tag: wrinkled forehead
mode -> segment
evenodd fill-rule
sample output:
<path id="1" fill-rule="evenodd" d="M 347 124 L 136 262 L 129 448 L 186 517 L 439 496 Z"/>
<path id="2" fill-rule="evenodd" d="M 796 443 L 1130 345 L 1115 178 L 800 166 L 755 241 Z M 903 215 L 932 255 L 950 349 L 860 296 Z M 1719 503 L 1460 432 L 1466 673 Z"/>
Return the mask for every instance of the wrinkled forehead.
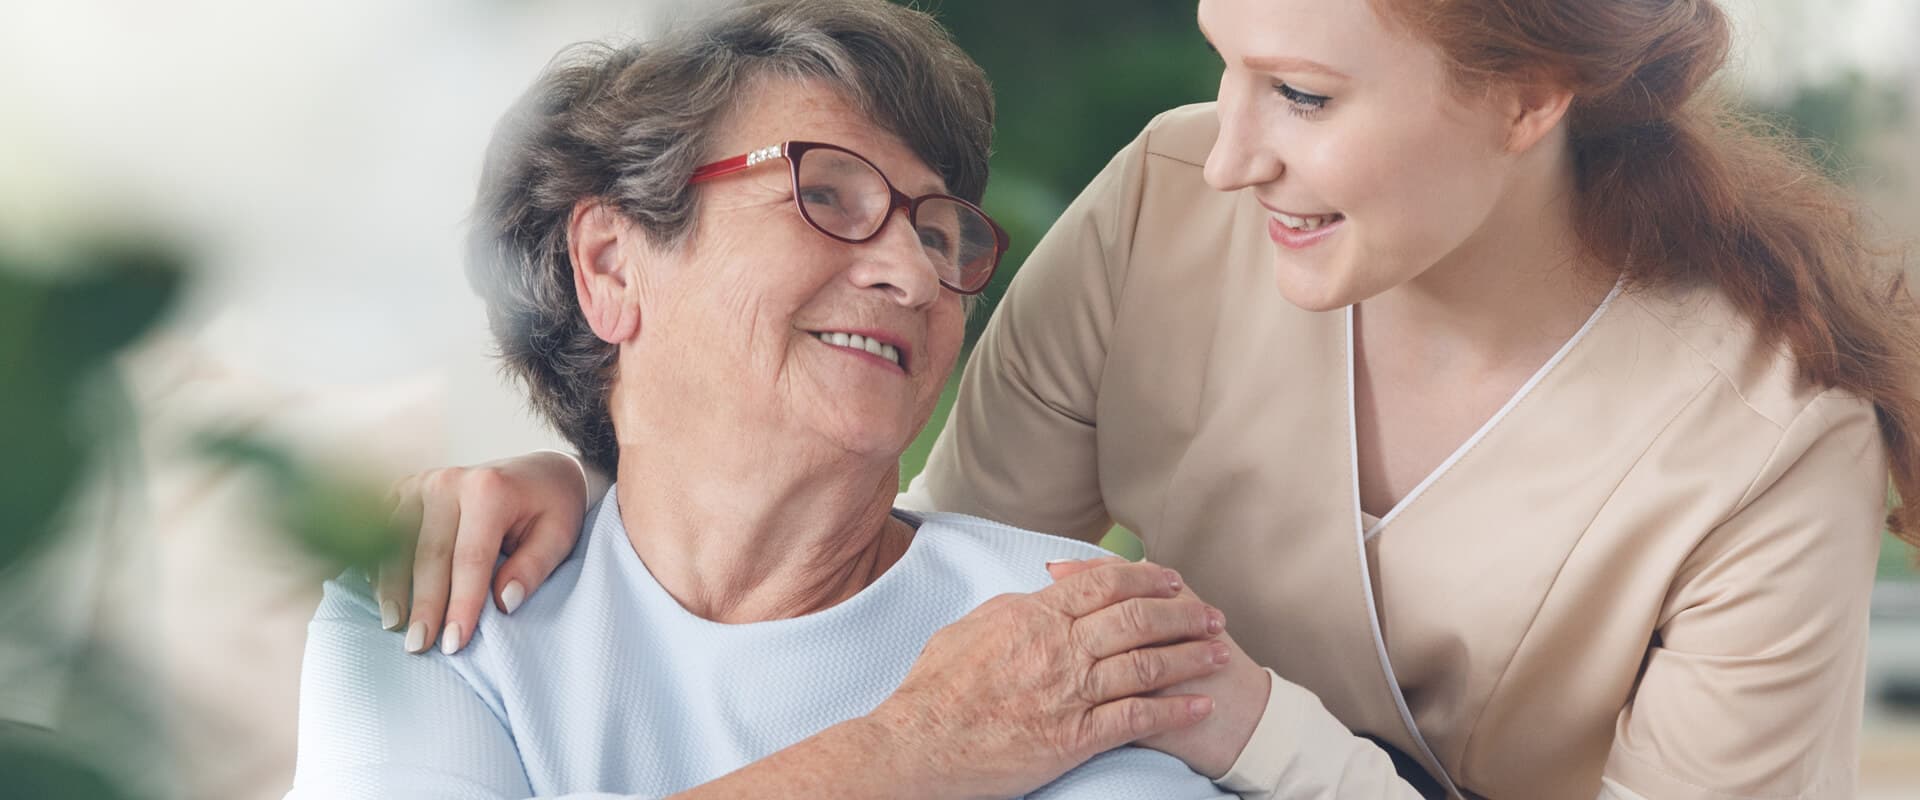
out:
<path id="1" fill-rule="evenodd" d="M 823 79 L 766 76 L 754 78 L 713 128 L 707 156 L 711 160 L 726 158 L 792 140 L 814 141 L 838 145 L 859 154 L 880 169 L 895 187 L 910 195 L 948 192 L 943 178 L 896 135 L 882 127 L 837 87 Z"/>

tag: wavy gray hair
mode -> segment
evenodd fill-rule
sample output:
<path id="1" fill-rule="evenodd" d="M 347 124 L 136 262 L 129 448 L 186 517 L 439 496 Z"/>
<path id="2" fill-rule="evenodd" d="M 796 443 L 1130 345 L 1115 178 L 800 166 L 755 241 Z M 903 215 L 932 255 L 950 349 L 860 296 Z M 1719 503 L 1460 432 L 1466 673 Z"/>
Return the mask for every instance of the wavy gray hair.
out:
<path id="1" fill-rule="evenodd" d="M 986 187 L 994 102 L 986 76 L 930 15 L 880 0 L 762 0 L 730 6 L 651 42 L 617 46 L 585 43 L 564 50 L 499 124 L 487 153 L 469 243 L 468 280 L 483 298 L 504 370 L 526 384 L 533 405 L 595 468 L 613 474 L 618 449 L 608 407 L 617 350 L 590 331 L 575 296 L 566 232 L 572 210 L 582 198 L 606 198 L 657 242 L 678 245 L 691 232 L 696 204 L 687 180 L 700 163 L 729 155 L 708 152 L 711 128 L 759 75 L 819 79 L 838 89 L 877 125 L 894 134 L 945 180 L 949 192 L 978 204 Z"/>

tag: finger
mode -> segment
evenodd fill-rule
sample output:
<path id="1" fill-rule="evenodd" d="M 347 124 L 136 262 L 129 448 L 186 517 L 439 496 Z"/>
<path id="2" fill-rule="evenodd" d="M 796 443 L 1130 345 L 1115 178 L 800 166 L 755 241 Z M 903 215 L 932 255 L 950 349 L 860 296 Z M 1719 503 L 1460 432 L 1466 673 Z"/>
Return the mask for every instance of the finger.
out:
<path id="1" fill-rule="evenodd" d="M 1212 713 L 1214 701 L 1205 695 L 1181 695 L 1168 697 L 1129 697 L 1097 706 L 1091 711 L 1088 718 L 1090 751 L 1100 752 L 1129 744 L 1140 739 L 1188 727 L 1199 722 Z"/>
<path id="2" fill-rule="evenodd" d="M 1082 560 L 1066 559 L 1046 562 L 1046 568 L 1051 576 L 1057 581 L 1072 575 L 1078 574 L 1102 565 L 1112 563 L 1127 563 L 1125 559 L 1115 556 Z"/>
<path id="3" fill-rule="evenodd" d="M 511 614 L 535 591 L 570 554 L 577 541 L 581 538 L 580 525 L 564 514 L 557 518 L 542 517 L 515 546 L 511 555 L 498 571 L 495 581 L 498 606 L 501 611 Z"/>
<path id="4" fill-rule="evenodd" d="M 1149 562 L 1102 565 L 1062 580 L 1036 593 L 1038 597 L 1052 604 L 1062 612 L 1077 618 L 1122 601 L 1138 597 L 1171 597 L 1184 585 L 1177 572 Z"/>
<path id="5" fill-rule="evenodd" d="M 445 484 L 437 488 L 431 486 L 423 499 L 423 519 L 414 559 L 411 616 L 404 647 L 410 653 L 424 652 L 439 636 L 450 591 L 453 550 L 456 542 L 460 510 L 455 492 Z"/>
<path id="6" fill-rule="evenodd" d="M 1095 658 L 1107 658 L 1136 648 L 1213 637 L 1224 630 L 1225 619 L 1223 613 L 1194 598 L 1178 597 L 1174 598 L 1138 598 L 1124 601 L 1075 620 L 1072 630 L 1075 644 Z"/>
<path id="7" fill-rule="evenodd" d="M 417 491 L 409 492 L 402 488 L 397 491 L 389 518 L 391 527 L 402 539 L 392 558 L 380 566 L 375 579 L 375 598 L 380 610 L 383 630 L 400 630 L 408 616 L 407 611 L 411 601 L 412 574 L 414 550 L 422 517 L 421 502 Z"/>
<path id="8" fill-rule="evenodd" d="M 501 498 L 507 496 L 500 489 L 497 472 L 478 470 L 468 473 L 463 482 L 458 523 L 451 561 L 451 587 L 441 641 L 442 651 L 450 655 L 459 651 L 475 630 L 484 604 L 488 597 L 509 523 L 505 517 Z"/>
<path id="9" fill-rule="evenodd" d="M 1135 650 L 1097 661 L 1087 674 L 1085 689 L 1087 698 L 1093 703 L 1102 703 L 1165 689 L 1186 681 L 1204 677 L 1217 672 L 1231 661 L 1231 650 L 1225 642 L 1216 640 L 1189 642 L 1167 646 Z"/>

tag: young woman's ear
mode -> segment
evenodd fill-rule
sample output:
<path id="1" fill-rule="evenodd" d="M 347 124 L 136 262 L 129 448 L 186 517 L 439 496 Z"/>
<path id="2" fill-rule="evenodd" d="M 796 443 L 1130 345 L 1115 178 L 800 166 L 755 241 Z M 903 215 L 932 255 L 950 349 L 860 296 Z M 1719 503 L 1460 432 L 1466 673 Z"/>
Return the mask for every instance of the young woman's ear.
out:
<path id="1" fill-rule="evenodd" d="M 1523 153 L 1535 146 L 1557 127 L 1566 116 L 1574 96 L 1572 92 L 1556 82 L 1542 80 L 1526 82 L 1512 87 L 1507 107 L 1509 113 L 1507 147 L 1510 152 Z"/>
<path id="2" fill-rule="evenodd" d="M 626 343 L 639 333 L 641 322 L 636 283 L 639 266 L 637 256 L 645 251 L 642 231 L 618 211 L 599 199 L 585 199 L 575 205 L 568 226 L 568 253 L 572 268 L 577 300 L 593 332 L 604 341 L 614 344 Z"/>

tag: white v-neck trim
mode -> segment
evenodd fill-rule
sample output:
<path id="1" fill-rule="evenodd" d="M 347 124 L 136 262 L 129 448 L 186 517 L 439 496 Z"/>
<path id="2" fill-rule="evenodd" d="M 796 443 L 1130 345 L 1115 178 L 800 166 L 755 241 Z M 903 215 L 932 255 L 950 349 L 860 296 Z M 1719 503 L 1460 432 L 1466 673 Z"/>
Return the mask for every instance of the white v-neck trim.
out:
<path id="1" fill-rule="evenodd" d="M 1349 440 L 1351 495 L 1354 513 L 1354 538 L 1367 619 L 1377 658 L 1394 704 L 1404 726 L 1428 762 L 1440 771 L 1439 777 L 1446 789 L 1448 799 L 1460 796 L 1443 763 L 1437 758 L 1421 732 L 1408 704 L 1392 665 L 1384 637 L 1372 580 L 1363 520 L 1366 515 L 1361 508 L 1359 490 L 1355 386 L 1354 332 L 1352 310 L 1349 305 L 1346 325 L 1348 402 L 1349 408 Z"/>
<path id="2" fill-rule="evenodd" d="M 1522 401 L 1572 350 L 1592 329 L 1621 291 L 1624 282 L 1617 282 L 1584 324 L 1519 388 L 1513 396 L 1418 484 L 1381 517 L 1363 531 L 1364 538 L 1369 540 L 1375 537 L 1430 486 L 1469 452 Z M 1346 312 L 1349 406 L 1349 427 L 1357 433 L 1357 413 L 1355 408 L 1354 335 L 1354 306 L 1348 306 Z M 1355 502 L 1358 507 L 1358 455 L 1356 442 L 1351 467 L 1355 474 Z"/>

